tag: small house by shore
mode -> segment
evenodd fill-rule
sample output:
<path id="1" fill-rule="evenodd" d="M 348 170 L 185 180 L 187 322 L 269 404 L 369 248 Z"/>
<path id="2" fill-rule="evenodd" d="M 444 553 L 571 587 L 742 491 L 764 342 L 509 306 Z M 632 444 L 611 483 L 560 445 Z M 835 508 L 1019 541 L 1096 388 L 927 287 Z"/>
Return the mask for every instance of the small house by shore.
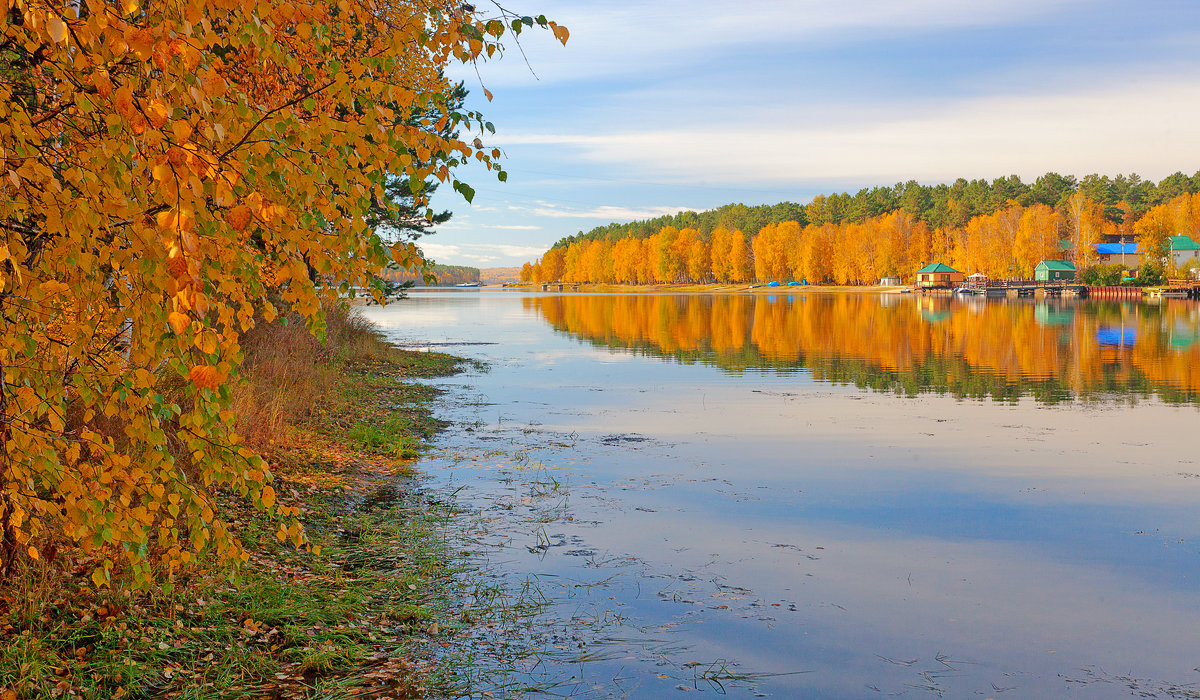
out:
<path id="1" fill-rule="evenodd" d="M 1035 268 L 1035 280 L 1042 282 L 1067 282 L 1076 280 L 1077 271 L 1073 262 L 1062 260 L 1042 260 Z"/>
<path id="2" fill-rule="evenodd" d="M 935 262 L 922 268 L 916 272 L 916 286 L 922 288 L 952 287 L 963 282 L 965 278 L 963 273 L 954 269 L 949 266 L 939 262 Z"/>
<path id="3" fill-rule="evenodd" d="M 1169 237 L 1168 241 L 1170 258 L 1176 267 L 1182 267 L 1191 261 L 1196 260 L 1200 260 L 1200 245 L 1186 235 L 1175 235 Z"/>
<path id="4" fill-rule="evenodd" d="M 1130 243 L 1106 243 L 1094 244 L 1099 264 L 1121 264 L 1132 269 L 1138 267 L 1140 258 L 1137 242 Z"/>

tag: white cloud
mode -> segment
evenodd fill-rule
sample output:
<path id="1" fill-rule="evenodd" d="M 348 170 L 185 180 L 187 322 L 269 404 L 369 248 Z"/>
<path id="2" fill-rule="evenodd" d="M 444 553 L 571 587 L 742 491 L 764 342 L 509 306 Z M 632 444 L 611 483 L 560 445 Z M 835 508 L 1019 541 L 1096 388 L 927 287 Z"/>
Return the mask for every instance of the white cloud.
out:
<path id="1" fill-rule="evenodd" d="M 481 225 L 480 228 L 504 230 L 539 230 L 543 227 L 535 225 L 501 225 L 498 224 L 494 225 Z"/>
<path id="2" fill-rule="evenodd" d="M 536 79 L 514 45 L 503 60 L 481 65 L 484 84 L 494 87 L 538 82 L 577 81 L 601 76 L 643 73 L 649 65 L 657 69 L 692 62 L 699 51 L 709 56 L 727 49 L 803 44 L 860 42 L 903 34 L 910 36 L 923 32 L 1008 25 L 1035 18 L 1070 6 L 1083 4 L 1083 0 L 1010 0 L 986 4 L 973 0 L 855 0 L 744 0 L 733 4 L 725 0 L 656 0 L 652 3 L 628 2 L 581 3 L 576 0 L 544 0 L 538 10 L 571 29 L 571 38 L 565 48 L 545 33 L 527 33 L 521 43 Z M 477 81 L 473 68 L 458 68 L 455 77 L 473 84 Z"/>
<path id="3" fill-rule="evenodd" d="M 601 205 L 585 209 L 566 208 L 547 202 L 540 202 L 534 206 L 509 206 L 510 211 L 523 212 L 531 215 L 555 218 L 601 219 L 615 221 L 623 221 L 645 219 L 668 215 L 672 215 L 685 211 L 700 211 L 693 208 L 681 206 L 659 206 L 637 207 Z"/>
<path id="4" fill-rule="evenodd" d="M 1183 81 L 1118 86 L 1073 94 L 1002 96 L 964 100 L 926 108 L 880 104 L 870 111 L 875 116 L 837 125 L 799 126 L 762 130 L 754 122 L 713 124 L 704 128 L 600 133 L 519 134 L 505 137 L 511 143 L 554 145 L 589 161 L 622 166 L 640 176 L 670 177 L 681 182 L 759 182 L 854 180 L 884 183 L 907 179 L 940 180 L 958 177 L 990 177 L 1012 173 L 1031 177 L 1050 170 L 1075 174 L 1137 172 L 1154 178 L 1200 163 L 1200 139 L 1194 138 L 1194 115 L 1200 111 L 1200 83 Z M 673 206 L 633 210 L 625 207 L 601 207 L 577 211 L 542 205 L 529 210 L 541 216 L 620 219 L 641 218 L 678 211 Z"/>
<path id="5" fill-rule="evenodd" d="M 418 245 L 426 257 L 431 257 L 437 260 L 459 256 L 462 252 L 461 246 L 457 245 L 423 242 Z"/>
<path id="6" fill-rule="evenodd" d="M 418 244 L 426 255 L 438 261 L 451 261 L 472 260 L 478 262 L 493 262 L 504 259 L 515 259 L 526 260 L 540 255 L 550 246 L 546 245 L 532 246 L 497 243 L 480 244 L 476 243 L 446 244 L 431 242 L 422 242 Z"/>

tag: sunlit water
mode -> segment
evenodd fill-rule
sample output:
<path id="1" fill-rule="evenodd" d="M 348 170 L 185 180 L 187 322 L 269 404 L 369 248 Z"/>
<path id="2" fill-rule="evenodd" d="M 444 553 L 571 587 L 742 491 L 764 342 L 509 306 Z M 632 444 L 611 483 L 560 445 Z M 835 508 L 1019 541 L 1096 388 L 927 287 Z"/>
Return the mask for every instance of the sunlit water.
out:
<path id="1" fill-rule="evenodd" d="M 438 382 L 449 390 L 440 413 L 455 424 L 419 468 L 479 513 L 470 535 L 492 574 L 514 586 L 531 577 L 549 601 L 520 647 L 539 655 L 520 664 L 514 683 L 551 685 L 559 695 L 653 697 L 701 692 L 739 697 L 1197 697 L 1200 682 L 1200 307 L 1190 302 L 1151 305 L 1081 302 L 967 302 L 900 296 L 806 294 L 790 296 L 532 295 L 498 292 L 420 292 L 392 306 L 365 310 L 396 342 L 484 359 L 490 368 Z"/>

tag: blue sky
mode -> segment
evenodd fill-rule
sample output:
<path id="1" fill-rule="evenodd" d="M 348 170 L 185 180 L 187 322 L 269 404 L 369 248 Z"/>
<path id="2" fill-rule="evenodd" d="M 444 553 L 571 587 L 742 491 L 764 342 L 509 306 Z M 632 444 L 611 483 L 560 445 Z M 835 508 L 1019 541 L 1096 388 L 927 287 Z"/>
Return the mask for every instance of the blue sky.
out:
<path id="1" fill-rule="evenodd" d="M 469 107 L 482 109 L 498 130 L 491 142 L 504 150 L 509 181 L 501 184 L 480 169 L 462 173 L 478 193 L 470 206 L 444 186 L 434 204 L 454 211 L 454 218 L 421 244 L 437 262 L 484 267 L 521 265 L 563 236 L 613 221 L 625 221 L 730 203 L 806 202 L 819 192 L 844 191 L 914 179 L 926 184 L 1017 174 L 1028 181 L 1049 170 L 1075 175 L 1136 172 L 1150 178 L 1200 170 L 1200 7 L 1194 0 L 1093 1 L 1089 0 L 856 0 L 658 0 L 653 2 L 524 0 L 523 12 L 544 14 L 569 27 L 572 37 L 565 48 L 544 31 L 525 34 L 522 43 L 530 67 L 512 46 L 504 58 L 457 74 L 471 91 Z M 492 103 L 483 99 L 483 87 L 495 94 Z"/>

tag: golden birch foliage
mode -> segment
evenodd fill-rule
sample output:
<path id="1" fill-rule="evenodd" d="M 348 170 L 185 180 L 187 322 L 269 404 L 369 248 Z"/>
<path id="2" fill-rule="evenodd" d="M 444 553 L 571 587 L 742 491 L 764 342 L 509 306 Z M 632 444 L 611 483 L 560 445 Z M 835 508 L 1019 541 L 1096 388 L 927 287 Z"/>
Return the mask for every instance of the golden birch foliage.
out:
<path id="1" fill-rule="evenodd" d="M 752 279 L 754 268 L 754 262 L 753 255 L 745 235 L 742 231 L 736 229 L 731 232 L 728 265 L 729 282 L 746 283 Z"/>
<path id="2" fill-rule="evenodd" d="M 574 242 L 569 245 L 564 253 L 563 266 L 563 271 L 561 277 L 562 282 L 575 284 L 586 281 L 582 276 L 583 272 L 582 258 L 584 254 L 586 243 L 582 242 Z"/>
<path id="3" fill-rule="evenodd" d="M 1036 267 L 1042 260 L 1057 260 L 1063 257 L 1060 247 L 1060 242 L 1065 226 L 1064 216 L 1053 208 L 1043 204 L 1038 204 L 1024 210 L 1020 217 L 1014 250 L 1018 276 L 1032 279 Z"/>
<path id="4" fill-rule="evenodd" d="M 613 246 L 613 273 L 616 283 L 633 284 L 638 281 L 638 269 L 641 264 L 642 246 L 640 240 L 630 237 L 619 239 Z"/>
<path id="5" fill-rule="evenodd" d="M 1168 251 L 1168 237 L 1174 234 L 1175 218 L 1170 202 L 1150 208 L 1134 225 L 1132 229 L 1137 241 L 1139 256 L 1142 262 L 1152 262 L 1161 263 Z"/>
<path id="6" fill-rule="evenodd" d="M 562 280 L 564 272 L 565 252 L 563 248 L 552 248 L 543 255 L 541 264 L 542 266 L 542 278 L 538 281 L 545 282 L 550 282 Z"/>
<path id="7" fill-rule="evenodd" d="M 799 258 L 800 266 L 797 271 L 801 279 L 805 280 L 812 284 L 820 284 L 831 278 L 832 274 L 831 260 L 835 227 L 831 224 L 825 224 L 820 226 L 812 226 L 806 227 L 806 231 L 802 241 Z"/>
<path id="8" fill-rule="evenodd" d="M 222 0 L 180 0 L 176 2 L 5 0 L 0 29 L 0 438 L 0 540 L 7 563 L 53 529 L 87 549 L 99 549 L 95 583 L 105 583 L 114 569 L 128 569 L 143 586 L 155 571 L 169 573 L 209 548 L 232 560 L 244 556 L 227 527 L 214 515 L 209 489 L 216 485 L 241 493 L 267 512 L 292 515 L 276 503 L 267 466 L 231 430 L 230 387 L 241 359 L 240 337 L 260 314 L 271 320 L 276 299 L 307 316 L 314 331 L 321 332 L 320 295 L 373 284 L 375 272 L 391 260 L 413 268 L 421 261 L 414 246 L 386 243 L 365 228 L 364 212 L 388 173 L 421 182 L 434 177 L 471 196 L 453 174 L 455 166 L 477 161 L 504 180 L 493 151 L 472 135 L 448 139 L 448 125 L 481 132 L 492 127 L 478 115 L 449 111 L 444 68 L 497 53 L 499 37 L 535 23 L 533 19 L 483 15 L 455 0 L 293 0 L 269 4 Z M 281 523 L 279 537 L 301 544 L 303 533 L 294 520 Z M 566 29 L 538 18 L 563 43 Z"/>
<path id="9" fill-rule="evenodd" d="M 1094 265 L 1097 261 L 1095 245 L 1103 242 L 1107 236 L 1117 234 L 1116 226 L 1105 218 L 1103 206 L 1089 199 L 1081 192 L 1076 192 L 1068 200 L 1066 210 L 1066 220 L 1068 227 L 1071 254 L 1073 254 L 1076 264 L 1080 269 Z"/>
<path id="10" fill-rule="evenodd" d="M 761 282 L 790 280 L 791 272 L 788 266 L 789 250 L 800 243 L 797 237 L 798 225 L 794 222 L 786 222 L 782 224 L 769 224 L 761 229 L 753 239 L 752 247 L 754 259 L 754 275 Z M 786 226 L 791 223 L 796 226 Z"/>
<path id="11" fill-rule="evenodd" d="M 710 274 L 713 279 L 720 282 L 731 282 L 730 267 L 730 258 L 732 239 L 732 235 L 729 230 L 723 227 L 717 227 L 711 233 L 709 243 Z"/>

